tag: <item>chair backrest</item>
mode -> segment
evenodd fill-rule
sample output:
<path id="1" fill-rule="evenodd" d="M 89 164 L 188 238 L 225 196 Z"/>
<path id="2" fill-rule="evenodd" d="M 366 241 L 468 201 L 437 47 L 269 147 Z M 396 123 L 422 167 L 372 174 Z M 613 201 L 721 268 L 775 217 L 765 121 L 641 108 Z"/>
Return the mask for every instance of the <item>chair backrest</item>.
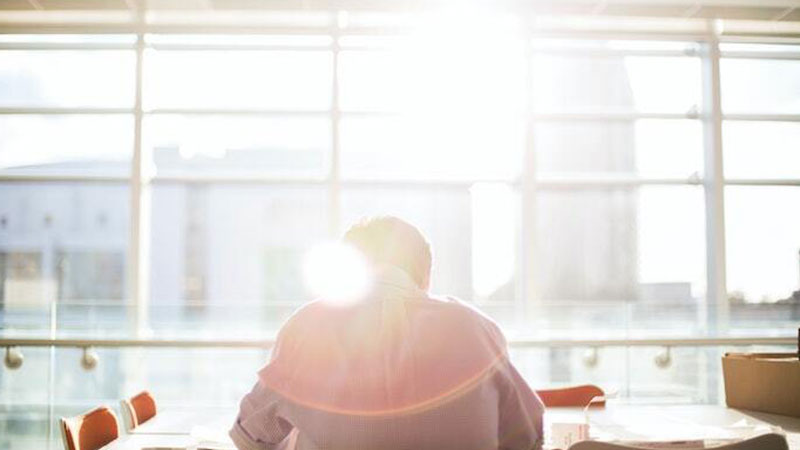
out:
<path id="1" fill-rule="evenodd" d="M 129 431 L 144 423 L 156 415 L 156 404 L 152 395 L 147 391 L 143 391 L 128 399 L 121 401 L 121 409 L 125 417 L 125 422 L 127 430 Z"/>
<path id="2" fill-rule="evenodd" d="M 546 407 L 585 407 L 596 397 L 600 397 L 605 395 L 604 391 L 596 385 L 578 385 L 562 388 L 537 390 L 536 392 Z M 598 401 L 592 404 L 594 406 L 604 406 L 606 401 Z"/>
<path id="3" fill-rule="evenodd" d="M 789 450 L 788 444 L 786 438 L 782 435 L 774 433 L 768 433 L 744 440 L 712 448 L 715 450 Z M 581 441 L 570 446 L 568 450 L 643 450 L 643 447 L 635 447 L 611 443 L 595 441 Z"/>
<path id="4" fill-rule="evenodd" d="M 118 438 L 119 434 L 119 428 L 116 416 L 110 408 L 103 406 L 83 414 L 74 417 L 64 418 L 60 419 L 62 437 L 65 450 L 97 450 Z"/>
<path id="5" fill-rule="evenodd" d="M 136 427 L 135 416 L 132 406 L 128 400 L 124 399 L 120 401 L 120 410 L 122 421 L 125 426 L 125 428 L 128 433 Z"/>

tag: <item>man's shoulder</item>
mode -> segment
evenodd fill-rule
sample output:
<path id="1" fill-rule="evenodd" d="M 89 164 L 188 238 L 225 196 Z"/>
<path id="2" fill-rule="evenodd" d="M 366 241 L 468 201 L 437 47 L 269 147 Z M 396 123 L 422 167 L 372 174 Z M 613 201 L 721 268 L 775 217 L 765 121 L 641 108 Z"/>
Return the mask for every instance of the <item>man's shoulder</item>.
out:
<path id="1" fill-rule="evenodd" d="M 455 311 L 472 317 L 476 320 L 494 325 L 496 325 L 493 319 L 487 315 L 474 304 L 466 301 L 454 296 L 445 296 L 441 297 L 432 297 L 432 299 L 440 302 Z"/>
<path id="2" fill-rule="evenodd" d="M 494 320 L 479 309 L 476 305 L 453 296 L 445 296 L 441 297 L 436 297 L 431 299 L 439 302 L 458 319 L 472 323 L 475 327 L 483 330 L 497 340 L 504 342 L 506 341 L 500 328 Z"/>

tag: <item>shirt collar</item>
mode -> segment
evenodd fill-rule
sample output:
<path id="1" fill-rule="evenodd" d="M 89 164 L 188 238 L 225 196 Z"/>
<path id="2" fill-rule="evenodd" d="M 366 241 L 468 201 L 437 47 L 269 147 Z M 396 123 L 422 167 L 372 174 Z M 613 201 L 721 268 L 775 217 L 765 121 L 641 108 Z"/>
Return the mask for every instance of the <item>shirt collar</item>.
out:
<path id="1" fill-rule="evenodd" d="M 424 297 L 425 293 L 410 276 L 407 272 L 395 266 L 383 266 L 375 271 L 373 293 L 373 297 L 379 299 L 418 297 Z"/>

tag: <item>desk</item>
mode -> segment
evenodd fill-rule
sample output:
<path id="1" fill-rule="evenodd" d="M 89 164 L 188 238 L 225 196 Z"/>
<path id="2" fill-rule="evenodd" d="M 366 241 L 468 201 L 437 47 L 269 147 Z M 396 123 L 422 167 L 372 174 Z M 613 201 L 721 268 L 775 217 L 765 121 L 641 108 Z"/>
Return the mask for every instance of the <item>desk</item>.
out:
<path id="1" fill-rule="evenodd" d="M 231 450 L 236 450 L 227 434 L 235 419 L 238 410 L 219 408 L 186 409 L 166 408 L 163 411 L 159 410 L 155 416 L 135 429 L 106 446 L 101 450 L 138 450 L 142 448 L 181 449 L 193 449 L 199 445 L 203 448 Z"/>
<path id="2" fill-rule="evenodd" d="M 591 408 L 589 414 L 593 436 L 630 440 L 662 439 L 666 440 L 685 439 L 717 439 L 727 437 L 715 434 L 740 424 L 780 426 L 786 433 L 791 450 L 800 450 L 800 418 L 795 418 L 755 412 L 736 410 L 716 405 L 636 405 L 609 403 L 606 408 Z M 201 440 L 225 435 L 233 422 L 236 411 L 226 409 L 174 410 L 166 409 L 138 428 L 135 433 L 125 436 L 106 446 L 102 450 L 137 450 L 142 447 L 185 448 L 197 443 Z M 549 435 L 549 424 L 561 421 L 573 422 L 584 420 L 583 408 L 549 408 L 545 414 L 545 434 Z M 226 445 L 218 448 L 234 449 L 228 440 Z"/>
<path id="3" fill-rule="evenodd" d="M 606 408 L 593 408 L 589 410 L 589 416 L 592 436 L 604 440 L 616 439 L 623 440 L 660 440 L 703 439 L 710 440 L 730 438 L 736 438 L 738 434 L 745 430 L 742 426 L 779 426 L 785 431 L 791 450 L 800 450 L 800 418 L 795 418 L 755 412 L 731 409 L 724 406 L 714 405 L 633 405 L 609 403 Z M 584 420 L 583 408 L 549 408 L 545 415 L 545 434 L 548 439 L 550 424 L 556 422 L 575 422 Z"/>
<path id="4" fill-rule="evenodd" d="M 130 432 L 130 434 L 158 434 L 187 435 L 192 433 L 193 429 L 199 426 L 207 429 L 228 431 L 233 424 L 238 411 L 234 409 L 221 408 L 182 409 L 172 408 L 166 408 L 162 411 L 158 411 L 156 415 Z"/>

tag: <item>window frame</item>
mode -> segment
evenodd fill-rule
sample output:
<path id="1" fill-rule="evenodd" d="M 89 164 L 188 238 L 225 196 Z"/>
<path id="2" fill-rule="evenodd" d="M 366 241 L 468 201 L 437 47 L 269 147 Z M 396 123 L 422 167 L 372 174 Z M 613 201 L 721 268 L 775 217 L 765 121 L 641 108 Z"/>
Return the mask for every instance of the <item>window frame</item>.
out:
<path id="1" fill-rule="evenodd" d="M 14 107 L 0 108 L 1 115 L 130 114 L 134 116 L 133 150 L 130 175 L 64 174 L 45 175 L 15 171 L 11 174 L 0 170 L 0 182 L 50 182 L 77 181 L 95 183 L 128 182 L 130 189 L 130 236 L 126 262 L 128 273 L 126 299 L 135 309 L 130 329 L 137 335 L 146 334 L 149 301 L 150 186 L 159 183 L 253 183 L 266 185 L 285 184 L 309 186 L 325 186 L 328 192 L 328 229 L 334 239 L 340 231 L 342 188 L 347 186 L 438 187 L 468 188 L 474 183 L 487 180 L 351 180 L 342 178 L 340 164 L 340 121 L 347 115 L 379 117 L 388 113 L 377 111 L 342 111 L 339 99 L 339 56 L 342 51 L 382 51 L 381 45 L 346 44 L 348 37 L 359 35 L 363 31 L 339 25 L 337 12 L 332 12 L 329 29 L 293 30 L 331 38 L 328 42 L 308 45 L 269 44 L 241 45 L 184 44 L 152 41 L 147 27 L 136 27 L 134 42 L 7 42 L 0 44 L 0 50 L 129 50 L 135 53 L 135 101 L 133 107 Z M 775 38 L 754 36 L 743 39 L 721 35 L 709 20 L 706 33 L 687 32 L 663 35 L 645 33 L 598 33 L 581 39 L 599 39 L 684 41 L 697 47 L 684 51 L 665 49 L 619 49 L 603 50 L 534 48 L 532 40 L 549 36 L 534 30 L 525 30 L 526 78 L 525 146 L 523 150 L 521 175 L 515 180 L 501 180 L 520 192 L 521 300 L 521 311 L 530 311 L 529 305 L 538 299 L 535 290 L 536 209 L 534 200 L 538 190 L 681 185 L 702 186 L 705 194 L 707 307 L 709 314 L 706 326 L 712 334 L 725 331 L 728 326 L 728 308 L 726 279 L 724 186 L 800 186 L 800 177 L 776 179 L 725 178 L 723 166 L 722 124 L 726 121 L 777 121 L 800 122 L 800 114 L 724 114 L 721 108 L 720 62 L 723 58 L 800 60 L 800 52 L 721 51 L 720 42 L 772 43 Z M 150 173 L 150 159 L 142 143 L 142 123 L 146 117 L 160 114 L 220 115 L 224 116 L 325 115 L 331 123 L 328 172 L 325 176 L 313 178 L 286 178 L 252 175 L 245 176 L 157 175 Z M 327 110 L 225 109 L 214 108 L 180 109 L 145 109 L 142 102 L 145 54 L 150 48 L 162 50 L 241 50 L 320 51 L 331 52 L 331 105 Z M 626 56 L 691 56 L 700 58 L 702 105 L 699 110 L 682 113 L 657 113 L 581 112 L 546 113 L 536 112 L 533 104 L 534 52 Z M 537 173 L 534 135 L 537 124 L 554 121 L 635 121 L 642 119 L 701 120 L 703 132 L 704 174 L 686 177 L 658 178 L 623 175 L 605 176 L 548 176 Z M 162 28 L 154 31 L 159 34 L 187 33 L 179 27 L 173 30 Z M 259 30 L 260 34 L 285 33 L 286 28 Z M 192 29 L 189 34 L 205 34 Z"/>

